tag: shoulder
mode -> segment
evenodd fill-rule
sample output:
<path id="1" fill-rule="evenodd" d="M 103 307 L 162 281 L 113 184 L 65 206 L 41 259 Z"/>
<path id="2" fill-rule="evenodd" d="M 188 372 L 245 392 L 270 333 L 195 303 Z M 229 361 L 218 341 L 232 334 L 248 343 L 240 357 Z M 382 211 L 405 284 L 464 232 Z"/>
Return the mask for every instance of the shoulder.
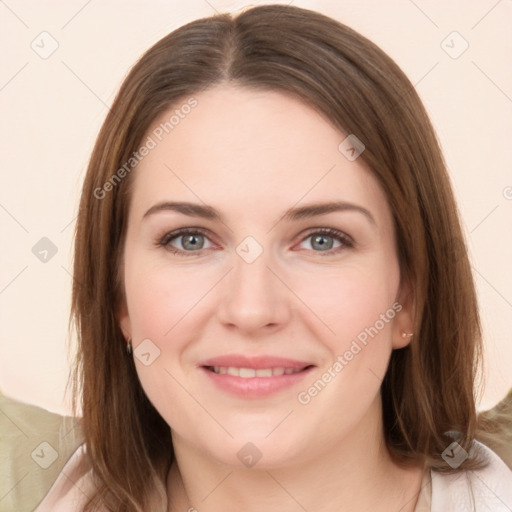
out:
<path id="1" fill-rule="evenodd" d="M 87 501 L 88 497 L 92 495 L 94 488 L 92 473 L 87 458 L 85 442 L 79 446 L 69 459 L 46 495 L 34 512 L 67 512 L 71 510 L 81 510 Z"/>
<path id="2" fill-rule="evenodd" d="M 0 389 L 0 465 L 2 469 L 2 477 L 0 481 L 0 507 L 2 511 L 33 510 L 49 490 L 69 458 L 83 441 L 79 418 L 57 414 L 32 404 L 25 403 L 3 394 Z"/>
<path id="3" fill-rule="evenodd" d="M 445 475 L 431 471 L 431 512 L 442 512 L 448 510 L 452 512 L 464 512 L 468 511 L 481 512 L 491 510 L 495 512 L 510 512 L 512 508 L 512 471 L 494 451 L 482 443 L 475 441 L 475 450 L 479 451 L 489 463 L 485 468 L 473 471 L 469 470 L 450 475 Z"/>
<path id="4" fill-rule="evenodd" d="M 89 498 L 95 494 L 96 490 L 94 475 L 87 456 L 87 451 L 86 444 L 82 443 L 76 450 L 69 459 L 59 475 L 44 498 L 33 512 L 59 512 L 82 511 Z M 168 509 L 167 495 L 162 496 L 156 493 L 151 496 L 151 500 L 148 506 L 148 510 L 157 511 L 163 511 Z M 107 512 L 105 505 L 96 505 L 95 510 L 99 512 Z"/>

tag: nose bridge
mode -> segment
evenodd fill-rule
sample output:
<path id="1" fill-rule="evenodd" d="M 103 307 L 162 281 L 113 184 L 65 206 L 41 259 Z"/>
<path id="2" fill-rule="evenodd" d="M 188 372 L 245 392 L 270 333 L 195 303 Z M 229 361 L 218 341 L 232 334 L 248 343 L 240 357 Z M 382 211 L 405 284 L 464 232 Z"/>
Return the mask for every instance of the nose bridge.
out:
<path id="1" fill-rule="evenodd" d="M 234 260 L 234 266 L 232 278 L 232 291 L 236 293 L 248 294 L 250 296 L 256 296 L 260 293 L 268 293 L 269 300 L 272 286 L 271 280 L 272 274 L 269 268 L 273 265 L 266 250 L 253 259 L 246 259 L 238 253 Z"/>
<path id="2" fill-rule="evenodd" d="M 225 288 L 218 311 L 222 323 L 234 324 L 243 329 L 253 329 L 270 325 L 279 324 L 285 321 L 287 317 L 286 291 L 284 286 L 271 270 L 274 266 L 270 250 L 264 250 L 263 246 L 253 237 L 246 237 L 236 248 L 236 252 L 233 256 L 233 269 L 227 277 Z"/>

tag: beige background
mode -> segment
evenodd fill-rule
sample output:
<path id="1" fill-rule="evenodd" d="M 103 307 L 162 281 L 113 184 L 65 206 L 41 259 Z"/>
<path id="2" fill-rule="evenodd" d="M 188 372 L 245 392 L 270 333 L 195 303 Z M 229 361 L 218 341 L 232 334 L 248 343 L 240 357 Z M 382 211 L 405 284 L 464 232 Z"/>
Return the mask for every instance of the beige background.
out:
<path id="1" fill-rule="evenodd" d="M 7 0 L 0 3 L 0 43 L 3 49 L 0 73 L 1 159 L 0 217 L 1 234 L 0 269 L 0 386 L 6 394 L 60 412 L 70 413 L 69 398 L 64 393 L 74 341 L 67 334 L 71 284 L 71 244 L 80 186 L 93 142 L 123 77 L 140 54 L 164 35 L 188 21 L 220 11 L 235 11 L 248 4 L 238 1 L 85 1 L 48 2 Z M 512 316 L 512 171 L 512 68 L 508 59 L 512 54 L 512 0 L 449 1 L 399 0 L 382 2 L 375 0 L 295 1 L 294 5 L 314 9 L 339 19 L 378 44 L 401 66 L 418 90 L 437 130 L 452 177 L 469 242 L 469 249 L 480 300 L 486 347 L 486 386 L 480 409 L 494 405 L 512 385 L 512 347 L 509 321 Z M 42 237 L 48 237 L 59 251 L 44 264 L 32 253 L 32 248 Z M 55 53 L 43 59 L 31 46 L 41 53 L 58 44 Z M 457 58 L 450 57 L 463 49 L 464 39 L 470 47 Z"/>

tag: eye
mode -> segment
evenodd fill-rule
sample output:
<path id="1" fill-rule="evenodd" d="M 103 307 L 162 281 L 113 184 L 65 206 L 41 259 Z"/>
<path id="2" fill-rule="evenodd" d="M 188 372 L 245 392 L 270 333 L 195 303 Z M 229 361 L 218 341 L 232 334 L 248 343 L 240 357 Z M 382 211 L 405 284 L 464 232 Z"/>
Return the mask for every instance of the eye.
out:
<path id="1" fill-rule="evenodd" d="M 199 254 L 203 250 L 212 248 L 211 242 L 207 236 L 205 231 L 199 228 L 183 228 L 167 233 L 157 239 L 155 245 L 159 247 L 163 247 L 171 253 L 186 256 L 191 256 Z M 331 228 L 317 228 L 302 239 L 301 245 L 311 239 L 310 248 L 305 248 L 315 252 L 324 253 L 327 255 L 331 255 L 344 249 L 354 247 L 354 242 L 349 236 L 342 232 Z"/>
<path id="2" fill-rule="evenodd" d="M 331 228 L 320 228 L 312 232 L 303 239 L 301 243 L 311 240 L 309 244 L 311 249 L 316 252 L 320 252 L 330 254 L 336 253 L 345 248 L 350 248 L 354 246 L 354 242 L 349 236 L 342 232 Z"/>
<path id="3" fill-rule="evenodd" d="M 187 256 L 199 252 L 204 249 L 210 249 L 211 245 L 205 245 L 205 242 L 211 243 L 210 242 L 205 233 L 201 230 L 197 228 L 184 228 L 168 233 L 167 233 L 156 242 L 156 245 L 163 247 L 173 253 Z"/>

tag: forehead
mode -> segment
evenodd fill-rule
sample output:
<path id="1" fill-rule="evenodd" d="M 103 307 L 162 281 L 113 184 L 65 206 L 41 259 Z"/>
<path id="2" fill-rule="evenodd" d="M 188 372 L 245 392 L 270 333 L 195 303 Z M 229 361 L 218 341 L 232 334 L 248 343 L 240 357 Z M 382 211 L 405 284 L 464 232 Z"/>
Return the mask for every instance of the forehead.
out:
<path id="1" fill-rule="evenodd" d="M 152 205 L 147 203 L 170 199 L 199 200 L 224 210 L 237 207 L 261 209 L 263 200 L 266 209 L 289 207 L 300 201 L 343 200 L 372 204 L 374 208 L 386 208 L 386 201 L 374 177 L 361 158 L 351 161 L 338 148 L 347 135 L 340 131 L 320 113 L 291 96 L 275 91 L 263 91 L 224 85 L 193 95 L 195 106 L 186 108 L 188 97 L 174 105 L 155 120 L 146 135 L 154 141 L 154 147 L 134 170 L 134 208 Z M 236 198 L 243 198 L 243 203 L 238 203 Z"/>

